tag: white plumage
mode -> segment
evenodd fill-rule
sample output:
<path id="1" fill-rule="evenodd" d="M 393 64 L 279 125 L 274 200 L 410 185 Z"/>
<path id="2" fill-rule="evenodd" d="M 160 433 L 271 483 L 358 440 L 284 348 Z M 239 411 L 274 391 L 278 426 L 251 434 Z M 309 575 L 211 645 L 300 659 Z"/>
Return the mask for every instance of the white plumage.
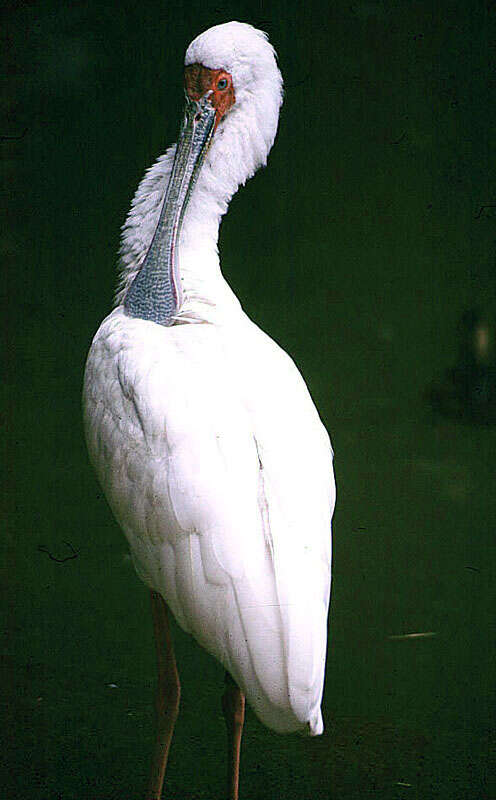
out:
<path id="1" fill-rule="evenodd" d="M 185 61 L 232 73 L 237 101 L 218 128 L 186 210 L 178 251 L 184 301 L 171 327 L 127 315 L 122 303 L 151 243 L 175 155 L 172 147 L 148 172 L 139 187 L 123 231 L 121 255 L 122 277 L 116 307 L 98 329 L 88 356 L 84 386 L 84 420 L 90 456 L 115 517 L 125 533 L 138 574 L 149 587 L 162 595 L 180 625 L 229 670 L 262 722 L 280 733 L 304 729 L 314 735 L 322 732 L 321 701 L 324 677 L 331 562 L 331 522 L 335 497 L 330 442 L 302 378 L 291 359 L 247 317 L 221 274 L 217 249 L 218 225 L 233 193 L 265 160 L 275 138 L 283 84 L 267 37 L 248 25 L 230 22 L 201 34 L 188 48 Z"/>

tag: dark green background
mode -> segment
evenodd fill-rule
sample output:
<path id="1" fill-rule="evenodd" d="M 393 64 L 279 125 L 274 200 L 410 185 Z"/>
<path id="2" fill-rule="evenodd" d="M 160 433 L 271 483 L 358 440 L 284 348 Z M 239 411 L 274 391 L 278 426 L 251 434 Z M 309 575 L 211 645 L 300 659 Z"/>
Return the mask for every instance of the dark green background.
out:
<path id="1" fill-rule="evenodd" d="M 268 166 L 235 197 L 221 230 L 222 269 L 251 317 L 296 358 L 334 442 L 338 486 L 329 656 L 324 704 L 327 732 L 318 741 L 273 735 L 248 714 L 242 763 L 242 798 L 380 798 L 384 800 L 490 798 L 494 639 L 495 429 L 435 418 L 423 398 L 427 384 L 457 359 L 456 323 L 465 309 L 478 305 L 495 309 L 496 211 L 479 207 L 496 201 L 494 182 L 496 7 L 492 2 L 373 2 L 230 4 L 221 2 L 57 3 L 7 4 L 8 77 L 2 148 L 9 221 L 1 233 L 4 349 L 2 388 L 6 473 L 5 648 L 8 728 L 1 747 L 7 757 L 2 796 L 27 800 L 142 799 L 152 740 L 155 667 L 147 592 L 135 577 L 126 548 L 87 463 L 80 421 L 80 392 L 84 360 L 92 336 L 111 305 L 119 231 L 141 173 L 175 139 L 182 103 L 182 62 L 185 45 L 205 27 L 234 18 L 265 28 L 278 51 L 287 89 L 279 133 Z M 224 733 L 219 704 L 223 672 L 190 638 L 175 630 L 184 697 L 168 771 L 168 798 L 221 798 L 224 778 Z M 405 640 L 388 638 L 410 632 L 434 632 L 430 638 Z M 61 560 L 70 554 L 68 541 L 78 557 L 58 564 L 40 546 Z"/>

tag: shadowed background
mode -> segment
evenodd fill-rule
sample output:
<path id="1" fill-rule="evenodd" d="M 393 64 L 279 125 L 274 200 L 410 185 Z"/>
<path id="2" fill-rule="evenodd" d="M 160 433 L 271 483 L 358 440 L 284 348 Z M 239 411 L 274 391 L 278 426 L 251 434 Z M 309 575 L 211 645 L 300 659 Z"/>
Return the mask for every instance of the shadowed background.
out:
<path id="1" fill-rule="evenodd" d="M 1 416 L 6 464 L 3 582 L 6 592 L 3 661 L 7 685 L 4 797 L 28 800 L 102 800 L 142 798 L 152 745 L 155 667 L 148 593 L 135 576 L 125 545 L 87 462 L 79 415 L 83 363 L 93 334 L 111 306 L 120 228 L 143 170 L 176 138 L 182 107 L 182 62 L 187 43 L 206 27 L 235 18 L 265 29 L 277 50 L 287 90 L 279 132 L 269 163 L 234 199 L 219 235 L 223 271 L 250 316 L 292 354 L 307 382 L 335 446 L 338 499 L 334 528 L 334 577 L 324 714 L 326 735 L 316 740 L 276 736 L 248 714 L 241 765 L 242 798 L 365 798 L 487 798 L 491 797 L 494 627 L 495 428 L 431 411 L 427 388 L 458 360 L 457 325 L 467 309 L 495 310 L 494 65 L 496 11 L 493 3 L 410 2 L 264 3 L 88 3 L 7 3 L 8 85 L 1 92 L 7 112 L 1 128 L 8 221 L 1 232 L 4 346 Z M 224 780 L 224 728 L 220 710 L 223 670 L 176 626 L 174 632 L 184 695 L 167 776 L 167 798 L 220 797 Z"/>

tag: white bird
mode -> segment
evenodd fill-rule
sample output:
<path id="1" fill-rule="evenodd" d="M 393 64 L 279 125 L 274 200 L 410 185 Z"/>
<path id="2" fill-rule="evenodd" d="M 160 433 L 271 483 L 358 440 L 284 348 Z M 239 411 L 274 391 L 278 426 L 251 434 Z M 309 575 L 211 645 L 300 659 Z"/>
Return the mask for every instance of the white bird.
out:
<path id="1" fill-rule="evenodd" d="M 320 709 L 324 680 L 331 573 L 331 523 L 335 498 L 331 444 L 302 377 L 290 357 L 247 317 L 221 273 L 217 246 L 219 224 L 233 194 L 265 161 L 276 137 L 283 83 L 268 36 L 245 23 L 232 22 L 207 29 L 188 46 L 185 59 L 186 110 L 178 141 L 149 170 L 139 186 L 122 232 L 121 277 L 116 306 L 99 328 L 88 355 L 84 384 L 84 419 L 89 454 L 111 508 L 128 541 L 136 571 L 151 591 L 159 670 L 157 740 L 147 798 L 159 798 L 179 702 L 180 687 L 168 625 L 168 607 L 179 624 L 226 668 L 223 708 L 228 732 L 228 792 L 233 800 L 238 797 L 239 756 L 245 696 L 263 724 L 280 733 L 300 731 L 318 736 L 324 728 Z"/>

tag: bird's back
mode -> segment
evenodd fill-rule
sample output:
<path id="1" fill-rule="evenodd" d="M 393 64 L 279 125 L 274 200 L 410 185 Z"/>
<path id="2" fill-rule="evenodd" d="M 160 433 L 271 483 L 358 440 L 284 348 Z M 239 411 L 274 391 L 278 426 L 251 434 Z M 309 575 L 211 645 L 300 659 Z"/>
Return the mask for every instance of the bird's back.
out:
<path id="1" fill-rule="evenodd" d="M 178 325 L 168 328 L 126 316 L 119 307 L 103 323 L 92 344 L 85 376 L 85 419 L 89 451 L 111 507 L 127 537 L 138 574 L 152 588 L 161 593 L 180 624 L 231 672 L 263 723 L 280 732 L 303 729 L 315 734 L 322 731 L 320 704 L 323 684 L 330 584 L 331 522 L 334 500 L 331 445 L 301 377 L 289 357 L 241 314 L 237 325 Z"/>

